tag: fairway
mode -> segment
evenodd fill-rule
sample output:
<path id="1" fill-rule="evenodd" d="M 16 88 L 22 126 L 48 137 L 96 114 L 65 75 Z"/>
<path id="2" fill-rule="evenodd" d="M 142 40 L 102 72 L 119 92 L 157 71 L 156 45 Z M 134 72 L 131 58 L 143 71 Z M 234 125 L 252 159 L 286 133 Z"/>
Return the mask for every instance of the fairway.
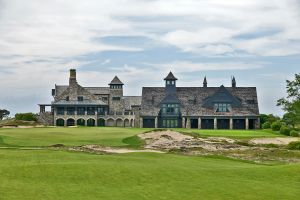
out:
<path id="1" fill-rule="evenodd" d="M 300 194 L 300 164 L 265 165 L 219 157 L 188 156 L 172 154 L 140 153 L 116 154 L 96 154 L 70 151 L 61 149 L 45 148 L 41 150 L 27 150 L 19 147 L 42 147 L 60 143 L 66 145 L 98 144 L 110 146 L 127 146 L 123 139 L 148 130 L 146 129 L 98 128 L 37 128 L 33 129 L 0 129 L 0 146 L 0 172 L 1 176 L 0 187 L 0 200 L 39 199 L 51 200 L 56 199 L 70 200 L 77 199 L 106 199 L 110 200 L 121 199 L 135 200 L 148 199 L 170 199 L 174 200 L 191 199 L 283 199 L 287 200 L 297 199 Z M 270 133 L 261 132 L 261 136 L 266 136 Z M 248 138 L 251 132 L 246 132 Z"/>
<path id="2" fill-rule="evenodd" d="M 42 128 L 20 129 L 0 129 L 0 146 L 14 147 L 31 146 L 49 146 L 55 144 L 63 144 L 66 146 L 74 146 L 88 144 L 100 144 L 106 146 L 122 146 L 127 145 L 121 141 L 125 138 L 144 132 L 150 129 L 130 128 L 118 128 L 114 127 L 108 128 L 109 127 L 97 128 L 81 127 L 79 128 Z"/>

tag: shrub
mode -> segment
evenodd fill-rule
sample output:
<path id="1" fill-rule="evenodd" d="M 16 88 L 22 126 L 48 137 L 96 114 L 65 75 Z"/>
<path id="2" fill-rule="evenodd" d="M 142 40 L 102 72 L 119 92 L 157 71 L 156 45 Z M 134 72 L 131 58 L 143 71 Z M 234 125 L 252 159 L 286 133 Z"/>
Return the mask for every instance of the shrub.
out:
<path id="1" fill-rule="evenodd" d="M 295 137 L 299 137 L 299 135 L 298 131 L 294 130 L 290 131 L 290 136 Z"/>
<path id="2" fill-rule="evenodd" d="M 290 142 L 287 146 L 288 149 L 293 150 L 300 150 L 300 142 L 298 141 L 294 141 L 296 142 Z"/>
<path id="3" fill-rule="evenodd" d="M 31 121 L 37 121 L 37 118 L 35 114 L 33 113 L 17 113 L 16 115 L 15 113 L 15 118 L 16 120 Z"/>
<path id="4" fill-rule="evenodd" d="M 290 128 L 289 128 L 285 126 L 281 126 L 280 131 L 281 134 L 289 136 L 291 131 Z"/>
<path id="5" fill-rule="evenodd" d="M 271 126 L 270 122 L 267 122 L 263 123 L 262 127 L 263 129 L 267 129 L 271 128 Z"/>
<path id="6" fill-rule="evenodd" d="M 272 130 L 275 131 L 279 131 L 282 125 L 283 124 L 279 121 L 275 121 L 277 122 L 273 122 L 271 126 Z"/>

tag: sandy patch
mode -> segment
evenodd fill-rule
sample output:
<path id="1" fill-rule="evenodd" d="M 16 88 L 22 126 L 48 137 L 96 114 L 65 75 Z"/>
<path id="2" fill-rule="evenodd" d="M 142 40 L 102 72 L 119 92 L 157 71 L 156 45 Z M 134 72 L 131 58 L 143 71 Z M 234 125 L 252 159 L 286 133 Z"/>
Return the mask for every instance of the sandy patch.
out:
<path id="1" fill-rule="evenodd" d="M 286 145 L 290 143 L 290 142 L 299 141 L 300 141 L 300 139 L 296 138 L 282 138 L 279 137 L 275 138 L 256 138 L 249 141 L 250 144 L 271 144 L 282 145 Z"/>
<path id="2" fill-rule="evenodd" d="M 115 153 L 119 154 L 126 153 L 143 152 L 161 153 L 165 153 L 163 151 L 153 150 L 148 149 L 142 150 L 129 149 L 123 148 L 119 148 L 105 147 L 97 145 L 84 145 L 86 146 L 78 147 L 74 147 L 70 148 L 70 150 L 81 151 L 89 151 L 96 152 L 111 153 Z"/>
<path id="3" fill-rule="evenodd" d="M 217 137 L 199 138 L 195 138 L 191 136 L 182 134 L 178 132 L 168 130 L 166 131 L 157 131 L 145 133 L 138 135 L 141 139 L 145 140 L 145 148 L 150 149 L 163 149 L 167 150 L 174 149 L 180 149 L 184 148 L 185 149 L 200 148 L 205 149 L 210 151 L 225 150 L 235 148 L 244 148 L 235 144 L 235 140 L 223 137 Z"/>

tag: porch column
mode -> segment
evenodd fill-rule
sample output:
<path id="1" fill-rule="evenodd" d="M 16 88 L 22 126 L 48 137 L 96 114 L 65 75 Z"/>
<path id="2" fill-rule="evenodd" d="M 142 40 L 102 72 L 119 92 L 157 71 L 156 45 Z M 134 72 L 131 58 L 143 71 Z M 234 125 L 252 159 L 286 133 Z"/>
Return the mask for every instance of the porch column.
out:
<path id="1" fill-rule="evenodd" d="M 185 128 L 185 117 L 182 117 L 182 128 Z"/>
<path id="2" fill-rule="evenodd" d="M 95 114 L 95 125 L 97 128 L 98 124 L 98 109 L 96 107 Z"/>
<path id="3" fill-rule="evenodd" d="M 77 118 L 75 116 L 74 122 L 74 126 L 77 126 Z"/>
<path id="4" fill-rule="evenodd" d="M 217 118 L 214 118 L 214 129 L 217 129 Z"/>
<path id="5" fill-rule="evenodd" d="M 230 118 L 230 128 L 232 131 L 233 127 L 233 118 Z"/>
<path id="6" fill-rule="evenodd" d="M 201 129 L 201 117 L 199 117 L 198 120 L 198 129 Z"/>
<path id="7" fill-rule="evenodd" d="M 246 121 L 246 130 L 250 129 L 249 128 L 249 119 L 247 117 L 245 121 Z"/>
<path id="8" fill-rule="evenodd" d="M 143 128 L 143 118 L 141 116 L 140 121 L 140 128 Z"/>
<path id="9" fill-rule="evenodd" d="M 259 116 L 256 120 L 256 125 L 255 123 L 256 126 L 255 127 L 256 129 L 260 129 L 260 118 Z"/>
<path id="10" fill-rule="evenodd" d="M 158 117 L 155 117 L 155 128 L 158 128 Z"/>
<path id="11" fill-rule="evenodd" d="M 190 117 L 187 117 L 187 119 L 186 128 L 189 129 L 191 128 L 191 122 Z"/>

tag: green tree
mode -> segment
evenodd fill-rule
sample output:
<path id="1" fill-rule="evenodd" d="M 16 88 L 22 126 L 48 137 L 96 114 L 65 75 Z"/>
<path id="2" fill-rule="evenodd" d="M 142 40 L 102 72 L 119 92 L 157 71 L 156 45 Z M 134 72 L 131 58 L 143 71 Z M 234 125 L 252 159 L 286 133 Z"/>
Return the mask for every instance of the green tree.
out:
<path id="1" fill-rule="evenodd" d="M 8 110 L 4 109 L 0 109 L 0 120 L 3 120 L 3 118 L 9 116 L 10 112 Z"/>
<path id="2" fill-rule="evenodd" d="M 282 98 L 278 100 L 277 105 L 282 107 L 283 109 L 286 113 L 284 119 L 284 120 L 288 125 L 292 125 L 293 127 L 298 124 L 300 124 L 300 74 L 295 74 L 295 79 L 291 81 L 289 80 L 286 81 L 287 96 L 286 98 Z"/>

